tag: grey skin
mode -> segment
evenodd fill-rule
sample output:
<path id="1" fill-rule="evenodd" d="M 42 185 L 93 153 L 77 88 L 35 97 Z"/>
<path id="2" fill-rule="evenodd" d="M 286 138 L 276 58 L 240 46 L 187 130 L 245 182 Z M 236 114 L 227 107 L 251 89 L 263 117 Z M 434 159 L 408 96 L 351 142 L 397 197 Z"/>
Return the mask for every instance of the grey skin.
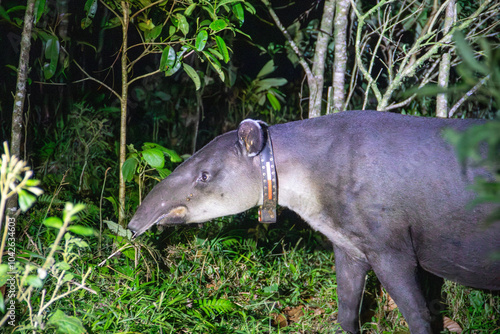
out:
<path id="1" fill-rule="evenodd" d="M 453 149 L 442 137 L 442 129 L 447 127 L 462 130 L 481 121 L 424 118 L 372 111 L 350 111 L 322 117 L 272 126 L 269 130 L 273 143 L 278 181 L 278 203 L 296 212 L 314 228 L 329 238 L 334 245 L 339 301 L 338 321 L 346 332 L 359 333 L 359 308 L 367 271 L 372 270 L 395 301 L 406 320 L 412 333 L 432 333 L 430 304 L 421 288 L 420 275 L 425 272 L 476 288 L 500 290 L 500 262 L 492 259 L 493 253 L 500 250 L 500 229 L 498 223 L 487 225 L 481 223 L 492 210 L 486 204 L 466 209 L 475 195 L 468 187 L 476 176 L 490 177 L 484 170 L 459 164 Z M 262 187 L 258 154 L 265 143 L 259 122 L 247 120 L 241 123 L 239 129 L 219 136 L 186 161 L 150 192 L 127 227 L 138 235 L 158 223 L 167 225 L 208 221 L 213 218 L 242 212 L 262 203 Z"/>

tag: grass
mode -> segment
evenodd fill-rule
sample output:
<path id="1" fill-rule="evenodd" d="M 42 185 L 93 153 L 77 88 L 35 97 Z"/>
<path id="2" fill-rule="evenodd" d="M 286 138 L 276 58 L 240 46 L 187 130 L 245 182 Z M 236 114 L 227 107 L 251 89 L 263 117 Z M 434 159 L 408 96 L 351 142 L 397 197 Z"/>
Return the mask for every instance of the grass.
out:
<path id="1" fill-rule="evenodd" d="M 72 274 L 79 278 L 89 265 L 95 268 L 86 283 L 96 294 L 81 290 L 54 304 L 45 320 L 58 309 L 81 320 L 88 333 L 334 333 L 337 328 L 336 319 L 337 306 L 334 256 L 325 238 L 307 228 L 305 224 L 292 219 L 270 226 L 257 224 L 254 213 L 209 222 L 200 228 L 193 226 L 168 228 L 162 233 L 149 232 L 137 241 L 142 242 L 139 265 L 135 267 L 131 252 L 112 258 L 102 267 L 96 266 L 103 258 L 96 256 L 97 238 L 86 238 L 91 248 L 80 250 L 79 259 L 72 264 Z M 447 282 L 444 289 L 450 306 L 446 315 L 458 323 L 465 333 L 500 333 L 500 297 Z M 367 333 L 408 333 L 405 321 L 399 312 L 388 305 L 389 298 L 380 287 L 374 275 L 370 273 L 366 286 L 363 330 Z M 49 228 L 35 224 L 36 219 L 31 219 L 31 224 L 24 227 L 25 231 L 37 231 L 41 237 L 35 244 L 24 239 L 23 249 L 44 256 L 43 242 L 49 242 L 54 235 Z M 20 303 L 18 307 L 18 325 L 28 325 L 13 332 L 31 332 L 25 305 Z M 108 247 L 103 251 L 106 256 L 114 251 L 113 240 L 108 234 L 104 240 Z M 54 278 L 48 277 L 43 284 L 48 296 L 54 287 Z M 33 305 L 40 301 L 42 288 L 30 299 Z M 55 328 L 49 325 L 37 332 L 54 333 Z M 8 327 L 6 333 L 12 332 L 12 328 Z"/>

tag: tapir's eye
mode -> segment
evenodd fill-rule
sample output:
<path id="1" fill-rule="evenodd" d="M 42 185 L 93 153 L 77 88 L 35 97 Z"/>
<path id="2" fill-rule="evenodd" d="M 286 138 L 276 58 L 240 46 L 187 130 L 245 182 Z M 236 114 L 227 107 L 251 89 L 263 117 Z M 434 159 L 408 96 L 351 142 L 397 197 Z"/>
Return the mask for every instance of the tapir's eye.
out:
<path id="1" fill-rule="evenodd" d="M 198 181 L 203 182 L 207 182 L 210 178 L 210 173 L 206 171 L 202 171 L 204 172 L 201 172 L 200 177 L 199 175 Z"/>

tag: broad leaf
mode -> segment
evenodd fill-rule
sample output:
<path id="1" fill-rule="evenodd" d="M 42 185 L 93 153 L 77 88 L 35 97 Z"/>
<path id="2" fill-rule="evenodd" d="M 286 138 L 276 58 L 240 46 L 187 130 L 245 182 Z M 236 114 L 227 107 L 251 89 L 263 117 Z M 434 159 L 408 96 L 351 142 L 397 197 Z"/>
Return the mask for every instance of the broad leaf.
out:
<path id="1" fill-rule="evenodd" d="M 203 53 L 216 72 L 217 72 L 222 82 L 223 81 L 225 80 L 225 75 L 218 60 L 209 52 L 205 51 L 203 51 Z"/>
<path id="2" fill-rule="evenodd" d="M 241 3 L 237 3 L 233 5 L 232 9 L 233 13 L 240 24 L 240 27 L 244 22 L 244 11 L 243 7 Z"/>
<path id="3" fill-rule="evenodd" d="M 132 237 L 132 232 L 129 230 L 124 228 L 118 224 L 112 221 L 106 220 L 104 220 L 108 227 L 114 234 L 122 237 L 126 237 L 129 239 L 133 238 Z"/>
<path id="4" fill-rule="evenodd" d="M 41 279 L 36 275 L 28 275 L 26 279 L 26 283 L 30 286 L 34 287 L 35 288 L 41 288 L 43 285 L 43 283 Z"/>
<path id="5" fill-rule="evenodd" d="M 187 16 L 190 16 L 196 7 L 197 5 L 196 3 L 192 3 L 192 4 L 188 6 L 188 9 L 187 7 L 184 14 Z"/>
<path id="6" fill-rule="evenodd" d="M 162 55 L 160 61 L 160 68 L 162 71 L 166 71 L 170 68 L 174 66 L 176 61 L 176 55 L 175 50 L 170 46 L 168 46 L 163 50 Z"/>
<path id="7" fill-rule="evenodd" d="M 276 67 L 274 64 L 274 60 L 271 59 L 271 60 L 266 63 L 262 68 L 257 75 L 257 78 L 261 78 L 266 76 L 270 74 L 275 71 Z"/>
<path id="8" fill-rule="evenodd" d="M 37 0 L 35 3 L 35 10 L 34 14 L 35 20 L 35 24 L 39 22 L 41 17 L 43 14 L 45 10 L 45 8 L 46 0 Z"/>
<path id="9" fill-rule="evenodd" d="M 153 41 L 161 34 L 163 26 L 161 25 L 155 26 L 155 27 L 149 31 L 145 31 L 145 38 L 149 41 Z"/>
<path id="10" fill-rule="evenodd" d="M 223 39 L 219 36 L 215 36 L 215 39 L 219 50 L 223 57 L 224 62 L 227 63 L 229 60 L 229 53 L 226 44 Z"/>
<path id="11" fill-rule="evenodd" d="M 126 160 L 122 166 L 122 172 L 123 176 L 126 181 L 131 181 L 135 175 L 138 163 L 138 161 L 134 158 L 130 158 Z"/>
<path id="12" fill-rule="evenodd" d="M 217 32 L 226 28 L 228 25 L 226 21 L 222 19 L 218 19 L 214 21 L 210 24 L 210 28 L 214 31 Z"/>
<path id="13" fill-rule="evenodd" d="M 59 58 L 59 53 L 60 45 L 58 39 L 54 36 L 50 36 L 46 43 L 45 50 L 45 58 L 50 61 L 44 64 L 43 71 L 44 69 L 44 79 L 50 79 L 54 75 L 57 69 L 57 65 Z"/>
<path id="14" fill-rule="evenodd" d="M 170 161 L 177 163 L 182 161 L 183 160 L 174 150 L 168 149 L 158 144 L 153 143 L 149 142 L 145 142 L 142 148 L 144 150 L 145 150 L 149 148 L 155 148 L 163 152 L 169 156 L 170 157 Z"/>
<path id="15" fill-rule="evenodd" d="M 178 26 L 179 30 L 184 34 L 185 37 L 189 32 L 189 25 L 185 16 L 181 14 L 177 14 L 176 17 L 178 21 Z"/>
<path id="16" fill-rule="evenodd" d="M 18 202 L 22 211 L 25 212 L 33 205 L 36 200 L 36 196 L 24 190 L 20 190 L 18 193 L 19 199 L 18 197 Z"/>
<path id="17" fill-rule="evenodd" d="M 73 225 L 68 227 L 68 230 L 76 234 L 86 236 L 90 236 L 94 235 L 94 229 L 93 229 L 89 227 L 78 225 Z"/>
<path id="18" fill-rule="evenodd" d="M 68 316 L 62 311 L 58 309 L 53 315 L 49 318 L 48 325 L 54 325 L 57 329 L 57 333 L 64 334 L 80 334 L 87 333 L 80 319 L 72 316 Z"/>
<path id="19" fill-rule="evenodd" d="M 197 35 L 195 43 L 195 48 L 197 51 L 201 51 L 204 49 L 208 39 L 208 32 L 205 30 L 201 30 Z"/>
<path id="20" fill-rule="evenodd" d="M 161 150 L 154 148 L 150 149 L 148 149 L 142 152 L 142 154 L 144 158 L 149 165 L 154 168 L 163 168 L 165 161 L 163 152 Z"/>
<path id="21" fill-rule="evenodd" d="M 51 227 L 59 229 L 63 226 L 63 223 L 61 219 L 57 217 L 49 217 L 44 220 L 43 224 L 49 227 Z"/>
<path id="22" fill-rule="evenodd" d="M 467 65 L 474 70 L 484 75 L 488 75 L 490 71 L 489 71 L 487 66 L 480 62 L 476 60 L 475 56 L 474 51 L 471 47 L 467 42 L 462 32 L 458 31 L 453 35 L 456 45 L 457 51 Z"/>
<path id="23" fill-rule="evenodd" d="M 280 111 L 281 109 L 281 105 L 279 101 L 275 96 L 273 93 L 269 92 L 267 94 L 267 98 L 271 104 L 274 110 Z"/>
<path id="24" fill-rule="evenodd" d="M 201 81 L 199 76 L 197 72 L 189 65 L 185 63 L 183 63 L 183 66 L 185 71 L 189 76 L 195 84 L 196 88 L 196 90 L 199 90 L 201 87 Z"/>

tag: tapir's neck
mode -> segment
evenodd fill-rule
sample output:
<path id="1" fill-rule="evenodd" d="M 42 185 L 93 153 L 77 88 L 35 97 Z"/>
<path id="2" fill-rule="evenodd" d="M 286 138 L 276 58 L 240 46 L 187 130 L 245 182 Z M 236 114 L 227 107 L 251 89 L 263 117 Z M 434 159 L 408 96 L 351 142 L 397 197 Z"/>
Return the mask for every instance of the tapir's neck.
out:
<path id="1" fill-rule="evenodd" d="M 310 148 L 304 141 L 296 140 L 291 140 L 292 134 L 288 132 L 296 129 L 289 129 L 287 134 L 282 131 L 273 131 L 272 136 L 278 181 L 278 204 L 289 208 L 298 213 L 307 220 L 314 214 L 315 215 L 322 211 L 318 202 L 317 190 L 317 186 L 314 182 L 310 168 L 315 164 L 318 159 L 314 154 L 314 148 Z M 306 140 L 310 139 L 303 135 L 302 139 Z"/>
<path id="2" fill-rule="evenodd" d="M 319 127 L 313 128 L 301 127 L 291 123 L 271 128 L 271 133 L 275 158 L 278 181 L 278 204 L 289 208 L 297 213 L 315 229 L 321 232 L 337 245 L 341 245 L 352 257 L 364 260 L 365 256 L 349 237 L 337 228 L 332 216 L 325 211 L 328 206 L 323 202 L 325 189 L 329 187 L 330 178 L 337 179 L 335 167 L 330 165 L 326 166 L 320 163 L 325 160 L 325 156 L 331 156 L 335 150 L 334 146 L 325 144 L 325 139 L 332 140 L 332 134 L 327 129 Z M 313 127 L 318 125 L 311 122 Z"/>

